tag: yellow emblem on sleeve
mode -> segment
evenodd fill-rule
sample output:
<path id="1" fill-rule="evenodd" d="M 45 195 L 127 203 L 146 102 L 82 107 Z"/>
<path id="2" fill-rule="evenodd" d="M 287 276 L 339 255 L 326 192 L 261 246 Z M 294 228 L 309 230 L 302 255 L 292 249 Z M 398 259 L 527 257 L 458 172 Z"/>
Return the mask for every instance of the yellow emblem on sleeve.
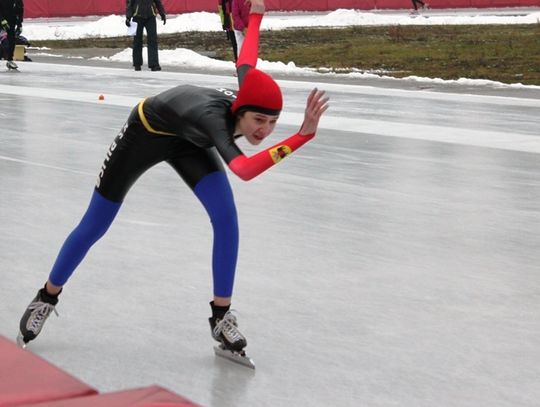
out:
<path id="1" fill-rule="evenodd" d="M 279 145 L 269 150 L 269 153 L 274 163 L 275 164 L 282 160 L 284 158 L 288 155 L 292 153 L 292 150 L 289 146 L 285 145 Z"/>

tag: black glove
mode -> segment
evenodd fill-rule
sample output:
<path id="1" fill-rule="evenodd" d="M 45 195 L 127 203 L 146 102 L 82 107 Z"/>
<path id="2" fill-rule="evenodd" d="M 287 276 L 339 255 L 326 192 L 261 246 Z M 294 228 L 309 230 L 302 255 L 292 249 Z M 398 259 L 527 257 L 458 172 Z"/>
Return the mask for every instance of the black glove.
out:
<path id="1" fill-rule="evenodd" d="M 161 20 L 163 21 L 163 25 L 167 24 L 166 23 L 166 16 L 165 14 L 161 14 L 163 15 L 159 15 L 161 16 Z"/>
<path id="2" fill-rule="evenodd" d="M 22 24 L 19 24 L 15 26 L 15 30 L 16 36 L 20 36 L 20 35 L 22 32 Z"/>
<path id="3" fill-rule="evenodd" d="M 127 27 L 130 27 L 131 25 L 131 21 L 130 23 L 131 19 L 130 18 L 126 18 L 125 23 Z"/>

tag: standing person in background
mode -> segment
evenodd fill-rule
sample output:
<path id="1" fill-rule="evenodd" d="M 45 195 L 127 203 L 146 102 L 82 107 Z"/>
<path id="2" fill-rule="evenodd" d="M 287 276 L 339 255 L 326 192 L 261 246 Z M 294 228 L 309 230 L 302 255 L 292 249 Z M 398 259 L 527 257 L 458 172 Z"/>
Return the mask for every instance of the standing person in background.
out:
<path id="1" fill-rule="evenodd" d="M 2 29 L 6 31 L 9 44 L 7 52 L 7 61 L 6 65 L 8 69 L 18 69 L 17 63 L 13 62 L 13 57 L 16 44 L 16 37 L 22 32 L 22 26 L 24 10 L 24 5 L 22 0 L 0 0 L 0 24 Z"/>
<path id="2" fill-rule="evenodd" d="M 143 39 L 143 30 L 146 29 L 147 36 L 148 58 L 148 67 L 153 71 L 161 71 L 158 55 L 158 46 L 156 20 L 156 16 L 158 12 L 164 25 L 166 22 L 166 15 L 164 7 L 161 0 L 126 0 L 126 25 L 130 28 L 132 18 L 137 24 L 137 29 L 133 41 L 133 52 L 132 56 L 134 69 L 139 72 L 143 63 L 142 51 Z"/>
<path id="3" fill-rule="evenodd" d="M 237 44 L 234 32 L 231 13 L 232 7 L 232 0 L 218 0 L 218 10 L 220 17 L 223 29 L 226 33 L 227 38 L 231 43 L 233 49 L 234 61 L 236 62 L 238 57 L 238 53 Z"/>
<path id="4" fill-rule="evenodd" d="M 418 12 L 418 4 L 420 4 L 422 9 L 427 8 L 429 8 L 429 5 L 423 1 L 421 0 L 411 0 L 414 10 L 410 13 L 415 14 L 419 13 Z"/>
<path id="5" fill-rule="evenodd" d="M 241 50 L 248 27 L 249 17 L 251 2 L 250 0 L 232 0 L 232 16 L 235 36 L 237 45 L 238 53 L 239 54 Z"/>

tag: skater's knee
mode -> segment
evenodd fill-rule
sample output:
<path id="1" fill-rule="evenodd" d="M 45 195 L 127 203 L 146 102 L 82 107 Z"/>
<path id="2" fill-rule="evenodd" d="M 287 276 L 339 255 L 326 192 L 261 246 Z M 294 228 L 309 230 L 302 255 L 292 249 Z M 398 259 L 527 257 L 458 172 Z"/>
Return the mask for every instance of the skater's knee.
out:
<path id="1" fill-rule="evenodd" d="M 96 242 L 106 233 L 110 225 L 111 224 L 107 224 L 96 222 L 87 221 L 83 220 L 75 229 L 72 234 L 78 242 L 85 242 L 89 246 L 93 245 Z"/>
<path id="2" fill-rule="evenodd" d="M 199 183 L 195 186 L 194 191 L 197 196 L 203 204 L 214 226 L 225 225 L 229 227 L 237 225 L 237 213 L 233 195 L 230 185 L 225 174 L 221 171 L 217 171 L 207 175 L 199 181 Z"/>
<path id="3" fill-rule="evenodd" d="M 93 194 L 90 204 L 86 212 L 78 226 L 75 229 L 72 234 L 79 242 L 86 242 L 91 245 L 101 238 L 106 233 L 113 221 L 120 208 L 121 203 L 110 201 L 104 197 L 96 190 Z"/>

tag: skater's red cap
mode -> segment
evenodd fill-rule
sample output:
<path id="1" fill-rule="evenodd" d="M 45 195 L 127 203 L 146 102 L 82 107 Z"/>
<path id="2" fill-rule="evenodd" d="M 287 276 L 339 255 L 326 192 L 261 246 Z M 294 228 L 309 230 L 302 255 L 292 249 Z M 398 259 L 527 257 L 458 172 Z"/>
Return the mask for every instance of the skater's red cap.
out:
<path id="1" fill-rule="evenodd" d="M 281 89 L 271 76 L 255 68 L 248 71 L 237 94 L 237 97 L 230 110 L 234 113 L 241 111 L 254 111 L 270 115 L 279 115 L 283 104 Z"/>

